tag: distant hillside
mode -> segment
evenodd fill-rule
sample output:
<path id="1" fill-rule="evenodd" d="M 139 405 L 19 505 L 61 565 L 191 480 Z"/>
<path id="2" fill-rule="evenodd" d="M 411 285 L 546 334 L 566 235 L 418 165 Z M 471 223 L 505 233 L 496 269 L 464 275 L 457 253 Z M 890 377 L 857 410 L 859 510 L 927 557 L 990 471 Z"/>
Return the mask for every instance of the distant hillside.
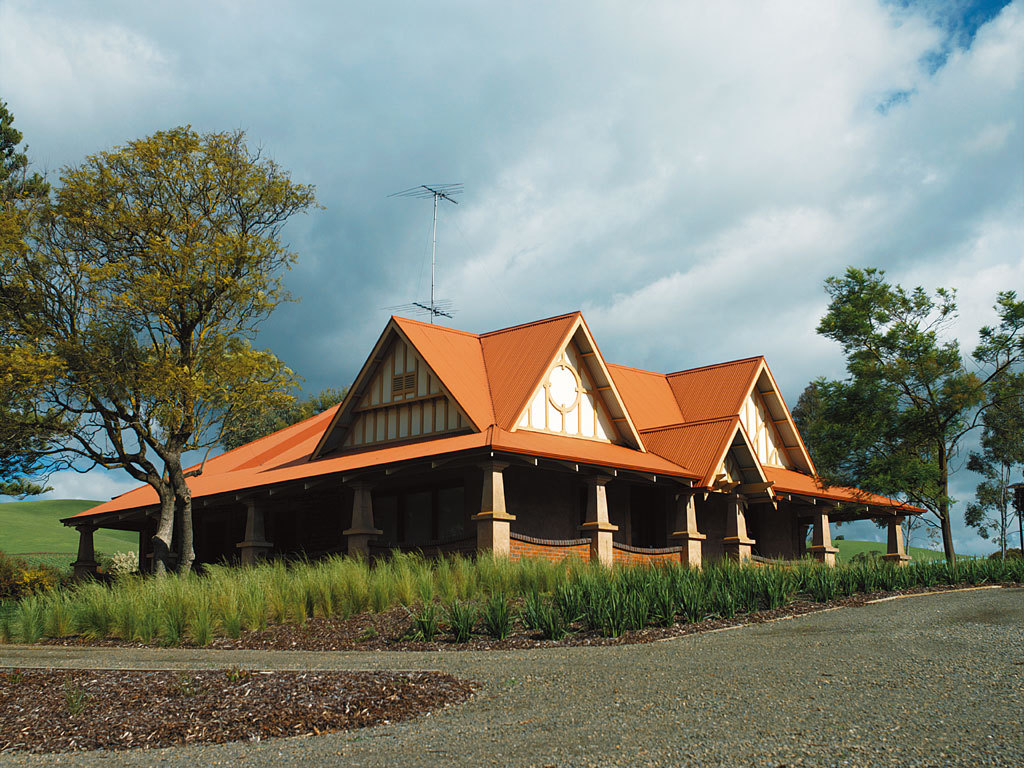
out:
<path id="1" fill-rule="evenodd" d="M 90 500 L 43 500 L 0 503 L 0 550 L 10 554 L 43 552 L 54 553 L 77 553 L 79 536 L 76 530 L 62 525 L 60 519 L 69 517 L 96 506 L 102 502 Z M 97 530 L 94 536 L 95 550 L 105 553 L 120 551 L 138 551 L 138 533 L 132 532 Z"/>
<path id="2" fill-rule="evenodd" d="M 838 558 L 839 562 L 850 562 L 858 553 L 877 552 L 884 555 L 888 546 L 884 543 L 848 540 L 843 540 L 833 540 L 833 545 L 839 548 Z M 917 547 L 911 547 L 909 553 L 914 561 L 924 561 L 944 558 L 943 552 Z"/>

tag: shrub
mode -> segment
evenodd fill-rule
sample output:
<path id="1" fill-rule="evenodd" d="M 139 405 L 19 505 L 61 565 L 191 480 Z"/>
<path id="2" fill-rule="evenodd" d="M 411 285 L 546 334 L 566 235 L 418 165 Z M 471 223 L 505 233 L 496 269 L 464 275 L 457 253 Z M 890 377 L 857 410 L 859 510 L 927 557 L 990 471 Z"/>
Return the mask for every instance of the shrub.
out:
<path id="1" fill-rule="evenodd" d="M 114 552 L 108 559 L 105 564 L 105 571 L 116 578 L 121 578 L 138 572 L 138 553 L 131 551 L 125 552 Z"/>

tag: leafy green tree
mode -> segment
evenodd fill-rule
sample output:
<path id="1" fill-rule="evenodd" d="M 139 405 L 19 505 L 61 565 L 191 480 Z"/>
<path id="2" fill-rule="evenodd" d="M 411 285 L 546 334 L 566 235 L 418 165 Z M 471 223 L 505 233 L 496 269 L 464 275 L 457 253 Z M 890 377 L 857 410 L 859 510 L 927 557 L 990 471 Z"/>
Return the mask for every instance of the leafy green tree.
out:
<path id="1" fill-rule="evenodd" d="M 981 538 L 988 538 L 992 532 L 999 545 L 1001 556 L 1005 558 L 1014 513 L 1012 484 L 1015 467 L 1024 463 L 1024 374 L 1011 374 L 1000 381 L 994 389 L 993 405 L 982 416 L 983 429 L 980 452 L 971 452 L 967 467 L 985 477 L 976 487 L 976 501 L 968 505 L 965 514 L 965 523 L 977 529 Z M 1017 513 L 1019 534 L 1024 524 Z"/>
<path id="2" fill-rule="evenodd" d="M 807 401 L 803 431 L 821 475 L 828 483 L 853 485 L 872 492 L 904 499 L 934 513 L 947 559 L 955 558 L 950 519 L 952 500 L 948 494 L 951 465 L 967 435 L 999 398 L 996 386 L 1020 367 L 1024 354 L 1024 305 L 1012 291 L 998 294 L 996 308 L 1001 324 L 980 329 L 981 341 L 973 355 L 973 364 L 962 356 L 957 340 L 947 338 L 956 314 L 955 291 L 939 288 L 933 298 L 921 287 L 908 291 L 887 281 L 882 270 L 849 268 L 843 277 L 830 277 L 825 283 L 831 302 L 817 332 L 843 345 L 848 377 L 839 381 L 817 379 Z"/>
<path id="3" fill-rule="evenodd" d="M 62 368 L 41 393 L 46 405 L 75 418 L 75 427 L 62 451 L 110 469 L 121 469 L 153 487 L 160 500 L 160 518 L 153 545 L 157 574 L 166 570 L 176 519 L 180 518 L 179 567 L 188 570 L 193 560 L 191 498 L 187 478 L 203 471 L 181 466 L 184 452 L 211 449 L 219 443 L 221 427 L 239 407 L 276 407 L 291 400 L 294 374 L 270 352 L 251 347 L 259 323 L 287 296 L 279 276 L 297 258 L 279 239 L 287 218 L 316 205 L 313 187 L 293 183 L 279 166 L 247 148 L 242 132 L 200 134 L 182 126 L 88 158 L 80 165 L 63 170 L 53 205 L 34 222 L 24 254 L 11 260 L 0 284 L 0 301 L 15 320 L 19 342 L 38 359 L 56 359 Z"/>
<path id="4" fill-rule="evenodd" d="M 221 436 L 220 443 L 227 451 L 236 448 L 314 416 L 341 402 L 349 391 L 347 386 L 339 390 L 329 387 L 304 399 L 261 408 L 249 407 L 239 408 L 234 411 L 230 421 L 225 424 Z"/>
<path id="5" fill-rule="evenodd" d="M 56 360 L 37 357 L 18 344 L 9 320 L 0 306 L 0 495 L 25 496 L 44 492 L 48 488 L 30 478 L 41 479 L 60 465 L 46 457 L 46 450 L 60 434 L 62 424 L 57 415 L 38 409 L 35 397 L 37 390 L 59 366 Z M 23 136 L 13 125 L 14 118 L 4 101 L 0 100 L 0 255 L 2 260 L 24 250 L 24 234 L 29 221 L 48 198 L 49 186 L 38 173 L 30 173 L 27 147 L 18 148 Z"/>

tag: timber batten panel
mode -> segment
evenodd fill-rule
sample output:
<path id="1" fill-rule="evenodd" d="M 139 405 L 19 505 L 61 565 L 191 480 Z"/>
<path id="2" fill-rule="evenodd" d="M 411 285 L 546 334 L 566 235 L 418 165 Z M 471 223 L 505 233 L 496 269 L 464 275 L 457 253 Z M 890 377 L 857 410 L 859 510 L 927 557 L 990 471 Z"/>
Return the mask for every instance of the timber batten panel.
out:
<path id="1" fill-rule="evenodd" d="M 353 449 L 428 436 L 440 436 L 465 430 L 471 426 L 466 416 L 445 392 L 439 379 L 415 350 L 403 338 L 396 336 L 385 350 L 362 396 L 353 409 L 354 418 L 346 432 L 341 449 Z"/>
<path id="2" fill-rule="evenodd" d="M 596 386 L 583 355 L 574 341 L 570 341 L 556 357 L 517 423 L 519 429 L 545 432 L 605 442 L 619 442 L 619 434 L 603 400 L 602 388 Z"/>
<path id="3" fill-rule="evenodd" d="M 761 464 L 789 469 L 793 468 L 786 448 L 780 436 L 775 422 L 761 392 L 755 387 L 744 402 L 739 414 L 740 423 L 745 432 L 758 460 Z"/>

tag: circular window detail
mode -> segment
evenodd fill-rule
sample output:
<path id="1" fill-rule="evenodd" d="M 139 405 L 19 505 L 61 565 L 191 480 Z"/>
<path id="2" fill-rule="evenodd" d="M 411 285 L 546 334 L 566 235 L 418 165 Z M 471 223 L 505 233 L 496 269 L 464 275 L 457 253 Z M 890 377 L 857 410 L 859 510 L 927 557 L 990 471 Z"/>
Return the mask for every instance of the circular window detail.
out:
<path id="1" fill-rule="evenodd" d="M 570 366 L 563 363 L 554 367 L 551 371 L 548 378 L 548 399 L 554 407 L 563 413 L 571 412 L 577 405 L 580 397 L 580 379 L 575 370 Z"/>

